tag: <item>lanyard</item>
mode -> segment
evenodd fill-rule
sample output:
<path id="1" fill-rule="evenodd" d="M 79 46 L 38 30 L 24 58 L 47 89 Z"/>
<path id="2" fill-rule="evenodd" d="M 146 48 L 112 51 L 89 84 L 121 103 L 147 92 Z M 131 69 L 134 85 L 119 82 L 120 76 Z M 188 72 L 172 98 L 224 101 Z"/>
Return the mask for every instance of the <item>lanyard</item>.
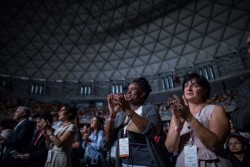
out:
<path id="1" fill-rule="evenodd" d="M 131 121 L 127 115 L 126 117 L 123 124 L 124 124 L 123 133 L 124 136 L 126 136 L 126 131 L 128 127 L 128 125 L 129 125 Z M 139 115 L 143 114 L 142 113 L 142 111 L 143 105 L 142 105 L 138 107 L 139 108 L 134 111 L 134 112 L 138 114 Z"/>
<path id="2" fill-rule="evenodd" d="M 188 143 L 191 147 L 193 144 L 194 143 L 192 134 L 193 132 L 190 126 L 188 126 L 189 132 L 189 138 Z"/>
<path id="3" fill-rule="evenodd" d="M 126 135 L 127 128 L 131 120 L 130 120 L 128 116 L 126 116 L 124 122 L 123 135 L 124 138 Z"/>
<path id="4" fill-rule="evenodd" d="M 36 145 L 38 141 L 43 134 L 43 130 L 39 130 L 39 132 L 36 139 L 34 143 L 34 145 Z"/>

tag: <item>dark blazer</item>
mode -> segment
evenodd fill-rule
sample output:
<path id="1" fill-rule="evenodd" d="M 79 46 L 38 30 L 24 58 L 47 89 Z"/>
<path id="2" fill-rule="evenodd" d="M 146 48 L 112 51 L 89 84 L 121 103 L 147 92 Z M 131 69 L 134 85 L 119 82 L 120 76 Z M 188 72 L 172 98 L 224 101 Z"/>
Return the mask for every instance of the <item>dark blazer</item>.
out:
<path id="1" fill-rule="evenodd" d="M 23 166 L 24 162 L 22 160 L 13 158 L 10 152 L 14 150 L 15 150 L 20 153 L 26 153 L 30 148 L 30 144 L 33 136 L 34 130 L 34 124 L 30 121 L 27 119 L 25 119 L 22 123 L 15 128 L 13 136 L 10 139 L 10 140 L 3 142 L 3 146 L 5 147 L 5 150 L 1 159 L 1 167 L 9 166 L 7 167 L 16 166 Z"/>
<path id="2" fill-rule="evenodd" d="M 31 167 L 44 167 L 44 165 L 46 161 L 48 149 L 47 148 L 44 135 L 43 134 L 39 135 L 39 132 L 40 131 L 36 131 L 34 135 L 33 139 L 31 143 L 31 149 L 29 153 L 30 155 L 30 157 L 28 161 L 28 166 Z M 35 145 L 35 142 L 37 138 L 39 139 L 38 140 Z M 39 138 L 37 137 L 39 136 Z"/>

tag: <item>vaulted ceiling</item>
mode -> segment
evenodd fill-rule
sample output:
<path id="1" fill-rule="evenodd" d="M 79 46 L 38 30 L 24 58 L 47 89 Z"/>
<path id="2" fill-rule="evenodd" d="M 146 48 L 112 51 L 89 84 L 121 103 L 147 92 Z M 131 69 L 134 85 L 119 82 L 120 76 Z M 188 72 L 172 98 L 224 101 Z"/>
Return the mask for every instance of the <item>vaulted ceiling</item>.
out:
<path id="1" fill-rule="evenodd" d="M 101 0 L 18 0 L 14 1 L 6 0 L 0 2 L 0 75 L 21 78 L 38 79 L 50 81 L 60 80 L 67 81 L 91 81 L 116 80 L 157 74 L 195 66 L 200 63 L 211 61 L 219 57 L 245 47 L 245 41 L 247 34 L 250 30 L 250 0 Z"/>

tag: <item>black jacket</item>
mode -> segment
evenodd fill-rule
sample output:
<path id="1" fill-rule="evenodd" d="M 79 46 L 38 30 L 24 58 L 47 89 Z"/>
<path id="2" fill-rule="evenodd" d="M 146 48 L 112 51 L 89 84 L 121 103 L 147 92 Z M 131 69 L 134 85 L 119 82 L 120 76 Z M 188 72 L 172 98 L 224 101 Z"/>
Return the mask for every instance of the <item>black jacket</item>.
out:
<path id="1" fill-rule="evenodd" d="M 1 164 L 0 166 L 2 167 L 9 166 L 7 167 L 18 166 L 22 166 L 26 163 L 25 162 L 19 159 L 14 159 L 11 154 L 11 151 L 15 150 L 20 153 L 24 153 L 28 152 L 30 148 L 30 144 L 33 136 L 34 130 L 34 125 L 29 119 L 25 119 L 22 123 L 15 128 L 13 135 L 10 139 L 10 140 L 3 142 L 3 147 L 5 147 L 5 150 L 1 159 Z"/>
<path id="2" fill-rule="evenodd" d="M 30 158 L 28 160 L 28 166 L 31 167 L 44 167 L 44 165 L 46 161 L 48 149 L 47 148 L 45 140 L 45 136 L 42 134 L 44 133 L 40 134 L 39 135 L 39 131 L 36 131 L 32 140 L 31 144 L 30 148 L 31 146 L 30 152 L 29 150 Z M 38 140 L 36 139 L 38 138 Z M 37 140 L 37 143 L 36 141 Z"/>

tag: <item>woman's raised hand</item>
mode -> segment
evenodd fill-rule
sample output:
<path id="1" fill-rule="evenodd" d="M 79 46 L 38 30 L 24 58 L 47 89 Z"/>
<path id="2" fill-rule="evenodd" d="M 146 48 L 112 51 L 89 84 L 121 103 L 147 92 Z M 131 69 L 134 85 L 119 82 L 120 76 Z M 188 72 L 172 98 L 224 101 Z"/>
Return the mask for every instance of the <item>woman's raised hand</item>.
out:
<path id="1" fill-rule="evenodd" d="M 117 99 L 114 94 L 109 94 L 107 98 L 109 111 L 110 112 L 110 116 L 112 117 L 116 117 L 117 113 L 120 111 L 120 107 L 117 103 Z"/>

